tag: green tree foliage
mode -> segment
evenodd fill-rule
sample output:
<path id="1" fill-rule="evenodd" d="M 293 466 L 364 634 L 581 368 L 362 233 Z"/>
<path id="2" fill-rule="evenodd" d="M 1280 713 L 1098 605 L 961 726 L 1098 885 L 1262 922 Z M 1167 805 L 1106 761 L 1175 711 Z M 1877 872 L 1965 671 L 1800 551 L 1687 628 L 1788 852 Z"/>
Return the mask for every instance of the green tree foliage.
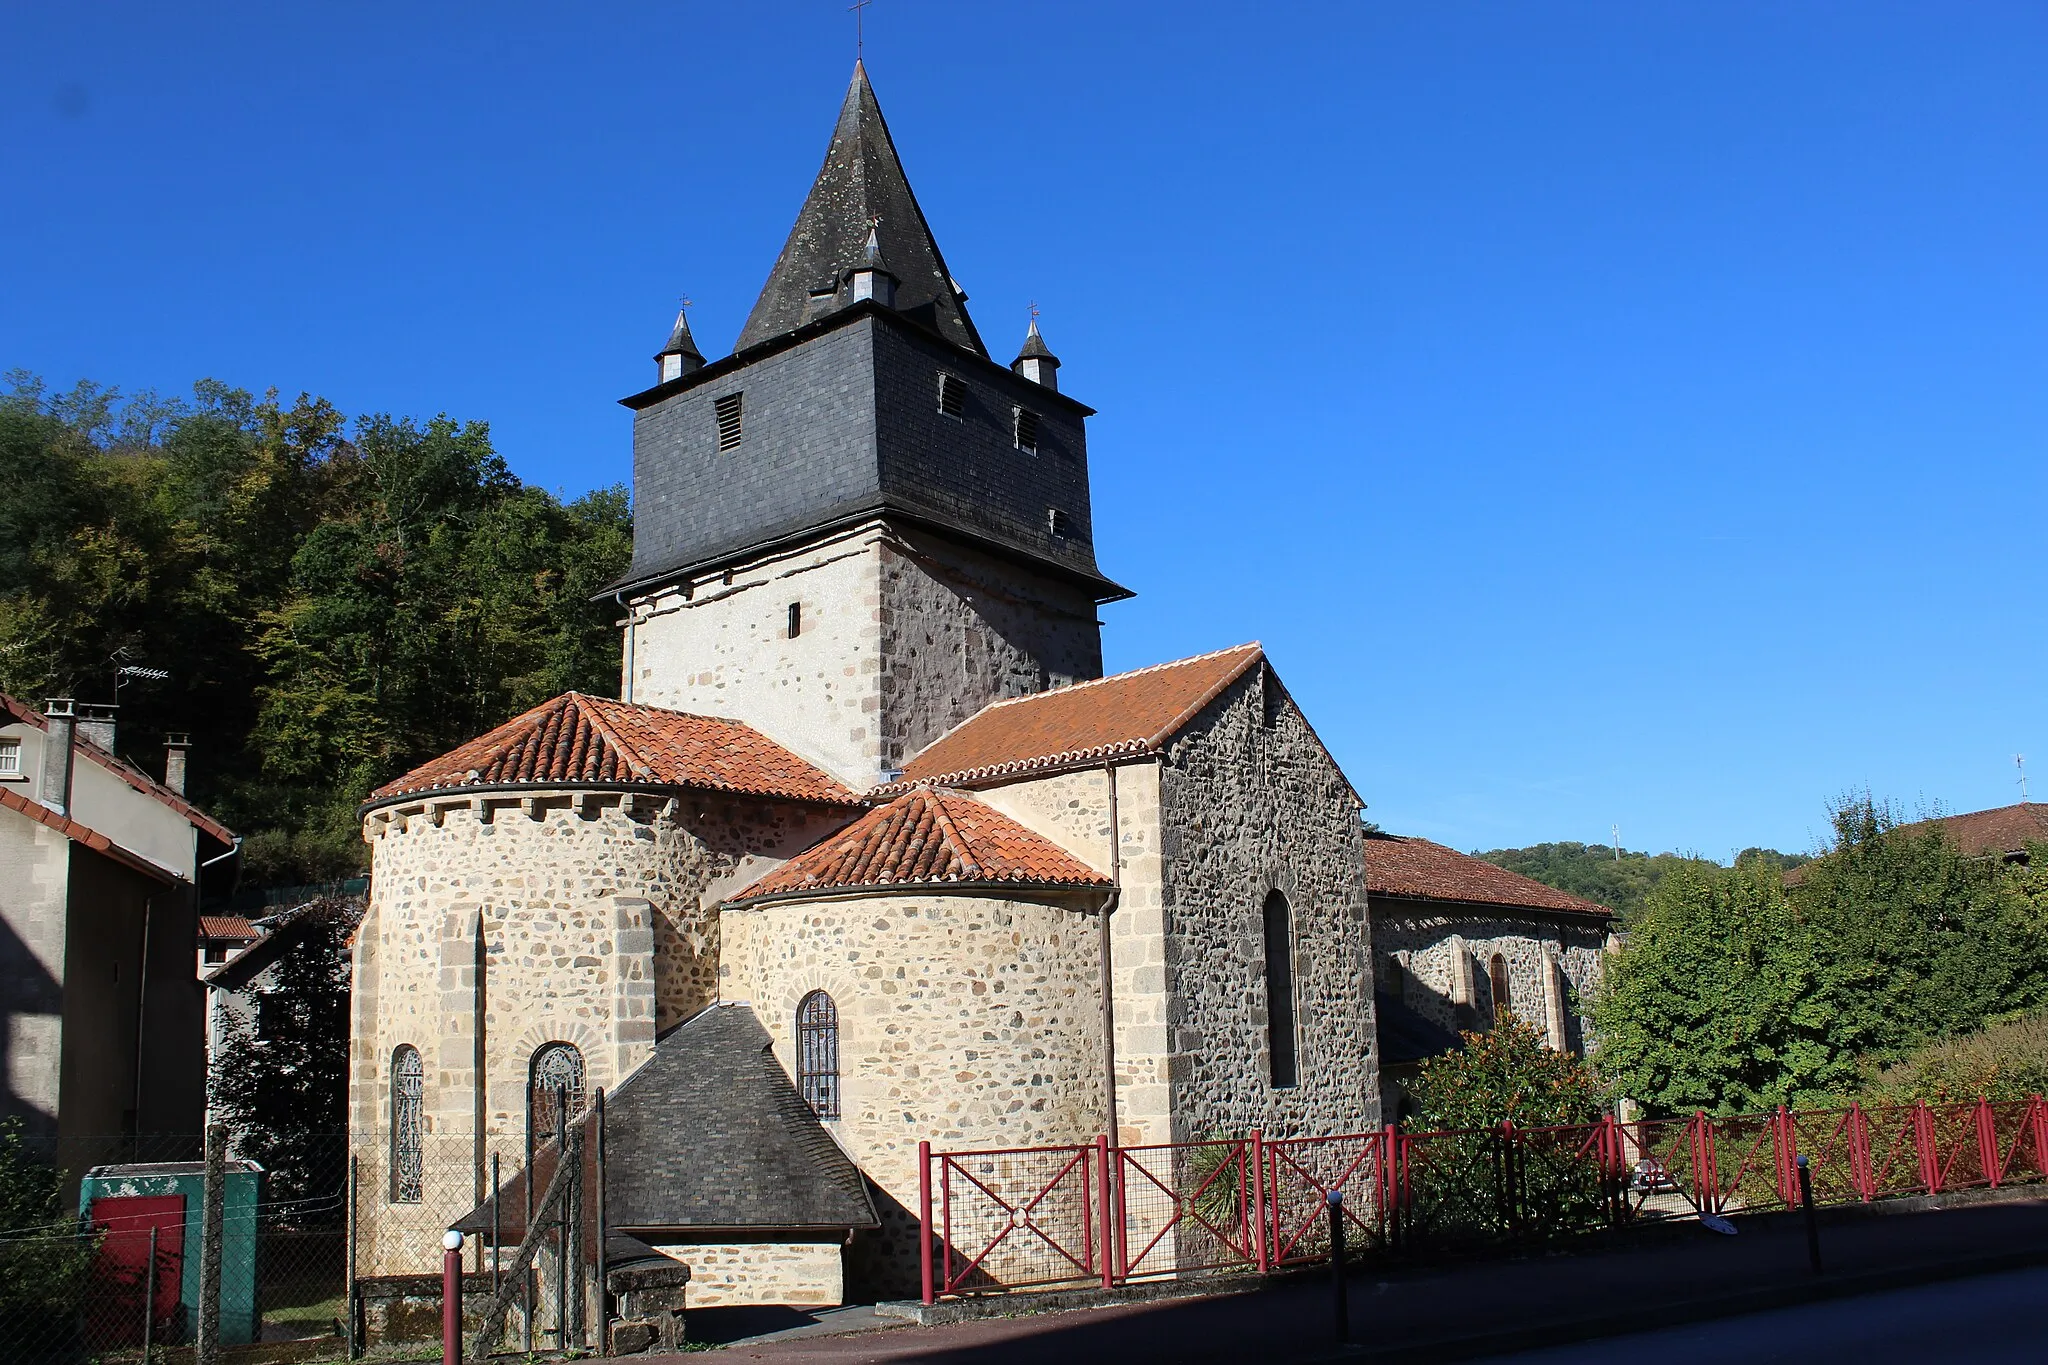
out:
<path id="1" fill-rule="evenodd" d="M 2038 1014 L 1994 1024 L 1978 1032 L 1924 1046 L 1901 1061 L 1878 1071 L 1862 1092 L 1865 1103 L 1958 1102 L 1987 1098 L 1996 1101 L 2017 1101 L 2048 1092 L 2048 1014 Z"/>
<path id="2" fill-rule="evenodd" d="M 266 1169 L 271 1199 L 285 1201 L 315 1200 L 341 1189 L 344 1153 L 333 1137 L 346 1129 L 349 962 L 347 939 L 354 915 L 347 901 L 329 901 L 310 904 L 272 932 L 291 936 L 291 946 L 264 975 L 257 1015 L 229 1026 L 215 1059 L 209 1094 L 235 1135 L 235 1156 L 256 1161 Z"/>
<path id="3" fill-rule="evenodd" d="M 1608 907 L 1625 919 L 1634 917 L 1652 891 L 1671 870 L 1705 861 L 1675 853 L 1651 854 L 1623 849 L 1618 858 L 1613 847 L 1562 841 L 1512 849 L 1498 849 L 1476 855 L 1518 874 Z M 1748 848 L 1736 857 L 1737 864 L 1759 861 L 1781 872 L 1809 861 L 1802 855 L 1786 854 L 1773 849 Z"/>
<path id="4" fill-rule="evenodd" d="M 1416 1128 L 1429 1132 L 1482 1128 L 1510 1122 L 1521 1128 L 1546 1127 L 1594 1122 L 1600 1115 L 1603 1087 L 1594 1072 L 1578 1057 L 1549 1048 L 1536 1026 L 1509 1015 L 1487 1032 L 1463 1032 L 1459 1049 L 1425 1060 L 1410 1090 L 1418 1109 Z"/>
<path id="5" fill-rule="evenodd" d="M 362 863 L 353 810 L 373 786 L 562 690 L 614 691 L 619 657 L 612 604 L 589 601 L 631 558 L 627 493 L 616 486 L 567 503 L 517 480 L 491 446 L 484 424 L 369 416 L 352 424 L 327 401 L 303 395 L 289 406 L 206 380 L 188 401 L 133 397 L 87 383 L 60 395 L 18 372 L 0 406 L 0 688 L 31 699 L 58 693 L 110 701 L 122 662 L 170 670 L 171 682 L 123 689 L 122 749 L 148 770 L 159 766 L 163 731 L 192 731 L 195 798 L 252 838 L 245 861 L 256 878 L 287 882 L 343 875 Z"/>
<path id="6" fill-rule="evenodd" d="M 1947 840 L 1938 821 L 1904 827 L 1894 811 L 1865 799 L 1844 800 L 1831 812 L 1835 838 L 1829 852 L 1802 867 L 1791 888 L 1768 857 L 1741 858 L 1733 869 L 1700 863 L 1667 875 L 1647 898 L 1595 1001 L 1599 1068 L 1616 1090 L 1663 1114 L 1700 1108 L 1723 1113 L 1831 1101 L 1857 1092 L 1862 1074 L 1934 1041 L 1969 1032 L 2003 1016 L 2048 1005 L 2048 871 L 1966 856 Z"/>
<path id="7" fill-rule="evenodd" d="M 67 1215 L 62 1198 L 63 1174 L 31 1151 L 24 1141 L 19 1118 L 0 1124 L 0 1340 L 21 1346 L 64 1343 L 71 1339 L 79 1298 L 96 1246 L 95 1239 L 81 1235 L 76 1219 Z"/>

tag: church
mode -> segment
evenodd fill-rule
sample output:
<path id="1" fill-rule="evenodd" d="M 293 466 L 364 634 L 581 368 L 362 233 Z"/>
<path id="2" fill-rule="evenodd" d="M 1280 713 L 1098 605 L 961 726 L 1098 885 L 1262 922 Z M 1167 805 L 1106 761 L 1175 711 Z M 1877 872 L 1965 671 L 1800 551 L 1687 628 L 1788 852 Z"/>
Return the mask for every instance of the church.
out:
<path id="1" fill-rule="evenodd" d="M 622 401 L 634 414 L 635 549 L 624 581 L 620 696 L 563 695 L 378 789 L 362 810 L 373 888 L 355 943 L 350 1118 L 362 1175 L 362 1274 L 417 1272 L 416 1229 L 447 1227 L 477 1207 L 490 1157 L 512 1170 L 553 1130 L 553 1095 L 608 1091 L 613 1227 L 691 1268 L 691 1302 L 836 1302 L 849 1292 L 900 1292 L 916 1275 L 917 1149 L 1185 1141 L 1214 1134 L 1356 1132 L 1381 1121 L 1361 800 L 1255 642 L 1103 677 L 1099 607 L 1131 595 L 1096 563 L 1086 438 L 1089 415 L 1034 321 L 1007 364 L 989 352 L 910 187 L 865 71 L 856 67 L 822 167 L 731 354 L 707 362 L 682 317 L 654 360 L 654 383 Z"/>

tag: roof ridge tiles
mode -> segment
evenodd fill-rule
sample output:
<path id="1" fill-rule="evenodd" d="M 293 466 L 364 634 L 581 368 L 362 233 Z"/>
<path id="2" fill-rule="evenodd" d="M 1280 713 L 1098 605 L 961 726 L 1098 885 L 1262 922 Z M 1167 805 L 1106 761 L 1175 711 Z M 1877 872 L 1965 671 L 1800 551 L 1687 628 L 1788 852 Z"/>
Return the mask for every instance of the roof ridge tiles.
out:
<path id="1" fill-rule="evenodd" d="M 573 690 L 564 695 L 597 733 L 604 739 L 614 752 L 633 772 L 635 777 L 644 778 L 652 776 L 653 769 L 642 759 L 629 741 L 616 729 L 597 702 L 601 700 Z"/>

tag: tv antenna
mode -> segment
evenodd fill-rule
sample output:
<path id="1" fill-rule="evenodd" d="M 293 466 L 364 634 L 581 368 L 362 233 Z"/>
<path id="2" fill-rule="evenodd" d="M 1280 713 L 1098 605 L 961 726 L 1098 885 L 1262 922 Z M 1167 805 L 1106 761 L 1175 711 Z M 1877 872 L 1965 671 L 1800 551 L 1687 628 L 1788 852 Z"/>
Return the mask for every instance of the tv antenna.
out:
<path id="1" fill-rule="evenodd" d="M 1614 860 L 1619 861 L 1621 856 L 1618 823 L 1611 825 L 1611 831 L 1614 854 Z"/>
<path id="2" fill-rule="evenodd" d="M 2014 758 L 2019 775 L 2017 781 L 2021 789 L 2021 799 L 2023 805 L 2029 802 L 2027 782 L 2024 766 L 2025 759 L 2023 754 L 2016 754 Z"/>

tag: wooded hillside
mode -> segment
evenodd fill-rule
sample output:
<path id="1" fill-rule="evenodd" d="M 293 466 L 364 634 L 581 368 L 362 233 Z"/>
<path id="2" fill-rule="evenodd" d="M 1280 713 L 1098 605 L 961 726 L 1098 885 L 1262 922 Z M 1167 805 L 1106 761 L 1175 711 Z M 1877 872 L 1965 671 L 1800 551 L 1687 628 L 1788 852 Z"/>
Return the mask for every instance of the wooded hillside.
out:
<path id="1" fill-rule="evenodd" d="M 568 501 L 520 481 L 492 448 L 487 423 L 370 415 L 350 419 L 325 400 L 303 394 L 290 404 L 202 380 L 185 400 L 82 384 L 61 394 L 16 371 L 0 400 L 0 690 L 34 703 L 52 694 L 112 702 L 121 665 L 168 670 L 169 681 L 132 680 L 119 687 L 121 752 L 147 771 L 161 773 L 164 732 L 192 732 L 191 791 L 198 802 L 245 835 L 245 882 L 287 884 L 351 874 L 365 862 L 354 811 L 373 786 L 565 689 L 615 695 L 620 665 L 615 603 L 589 600 L 626 569 L 632 541 L 628 491 L 614 486 Z"/>

